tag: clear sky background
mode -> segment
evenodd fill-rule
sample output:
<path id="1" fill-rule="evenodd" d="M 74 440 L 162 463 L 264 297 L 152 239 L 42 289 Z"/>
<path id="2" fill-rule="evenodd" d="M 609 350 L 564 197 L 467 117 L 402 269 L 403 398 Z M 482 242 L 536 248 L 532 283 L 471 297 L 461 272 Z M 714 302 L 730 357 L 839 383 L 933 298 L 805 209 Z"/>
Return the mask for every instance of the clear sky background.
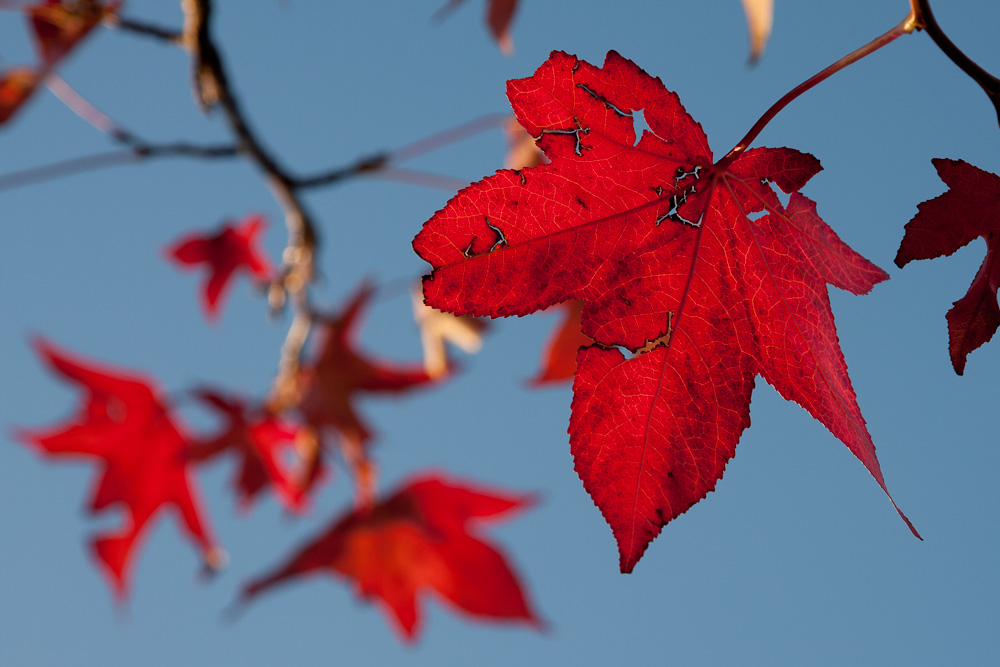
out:
<path id="1" fill-rule="evenodd" d="M 571 389 L 526 390 L 555 317 L 543 315 L 496 323 L 480 355 L 462 358 L 463 373 L 445 385 L 400 400 L 368 400 L 361 406 L 376 427 L 384 490 L 429 468 L 481 483 L 542 495 L 543 504 L 490 532 L 513 560 L 549 630 L 469 622 L 434 602 L 425 605 L 425 632 L 416 646 L 402 646 L 377 608 L 358 602 L 344 581 L 318 576 L 262 596 L 235 624 L 222 616 L 246 579 L 272 567 L 350 503 L 350 484 L 342 472 L 323 488 L 309 517 L 292 519 L 268 496 L 242 517 L 228 489 L 231 463 L 217 463 L 197 476 L 215 531 L 232 558 L 229 567 L 210 583 L 197 580 L 198 554 L 179 534 L 172 515 L 157 521 L 137 559 L 131 604 L 119 614 L 85 546 L 93 531 L 116 525 L 119 517 L 89 518 L 83 510 L 95 472 L 89 463 L 44 461 L 10 437 L 14 427 L 54 425 L 77 410 L 77 392 L 46 373 L 26 343 L 36 332 L 81 355 L 150 374 L 172 393 L 204 381 L 260 397 L 270 384 L 287 321 L 272 322 L 245 280 L 236 284 L 217 325 L 205 323 L 196 296 L 200 278 L 166 264 L 162 248 L 182 234 L 259 211 L 272 219 L 264 243 L 275 262 L 285 240 L 280 211 L 250 164 L 167 160 L 97 171 L 0 193 L 0 665 L 347 664 L 982 665 L 1000 655 L 998 444 L 995 423 L 1000 342 L 971 354 L 964 378 L 954 375 L 947 353 L 946 311 L 967 289 L 985 253 L 981 240 L 949 258 L 897 268 L 891 262 L 916 205 L 945 191 L 930 162 L 933 157 L 959 158 L 1000 173 L 1000 131 L 986 96 L 921 34 L 913 34 L 863 60 L 792 103 L 761 135 L 756 145 L 793 147 L 816 155 L 826 168 L 803 189 L 840 236 L 893 277 L 866 297 L 832 293 L 841 344 L 891 492 L 926 540 L 915 540 L 863 466 L 817 422 L 760 381 L 753 397 L 752 422 L 716 491 L 665 529 L 630 576 L 620 575 L 613 536 L 573 472 L 567 434 Z M 902 20 L 907 0 L 778 2 L 772 39 L 760 65 L 748 68 L 746 30 L 739 2 L 523 0 L 513 28 L 515 55 L 505 58 L 487 34 L 480 0 L 470 1 L 441 26 L 430 20 L 442 2 L 324 2 L 256 0 L 218 3 L 216 30 L 237 92 L 268 146 L 302 173 L 399 146 L 486 114 L 507 112 L 504 81 L 531 75 L 554 48 L 599 64 L 612 48 L 663 80 L 706 131 L 716 155 L 725 154 L 773 101 L 804 79 Z M 427 267 L 411 252 L 410 239 L 452 193 L 369 177 L 306 195 L 324 233 L 316 303 L 336 306 L 366 276 L 382 282 L 420 275 Z M 149 40 L 102 29 L 59 71 L 66 81 L 118 121 L 149 140 L 226 141 L 220 116 L 205 117 L 192 105 L 187 54 Z M 0 137 L 0 174 L 110 149 L 107 139 L 44 91 Z M 935 2 L 939 21 L 959 46 L 991 72 L 1000 72 L 995 0 Z M 390 359 L 416 360 L 421 352 L 406 293 L 379 299 L 364 325 L 365 348 Z M 506 145 L 494 130 L 405 165 L 468 182 L 501 168 Z M 0 53 L 4 66 L 29 60 L 22 17 L 0 12 Z M 127 15 L 179 28 L 178 2 L 128 0 Z M 185 419 L 195 429 L 213 422 L 193 410 Z"/>

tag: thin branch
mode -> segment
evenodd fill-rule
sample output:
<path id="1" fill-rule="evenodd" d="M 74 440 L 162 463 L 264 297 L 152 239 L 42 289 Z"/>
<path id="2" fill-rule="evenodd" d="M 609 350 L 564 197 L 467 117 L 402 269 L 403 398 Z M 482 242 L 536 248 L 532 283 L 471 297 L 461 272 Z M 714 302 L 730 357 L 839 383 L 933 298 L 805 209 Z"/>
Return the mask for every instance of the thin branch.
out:
<path id="1" fill-rule="evenodd" d="M 181 142 L 166 144 L 151 144 L 139 143 L 126 150 L 112 151 L 73 158 L 41 166 L 0 175 L 0 192 L 20 187 L 105 168 L 140 162 L 150 158 L 169 157 L 187 157 L 199 159 L 229 159 L 239 155 L 238 149 L 231 145 L 198 145 Z"/>
<path id="2" fill-rule="evenodd" d="M 488 114 L 451 128 L 412 143 L 389 153 L 387 157 L 392 162 L 403 162 L 441 147 L 461 141 L 489 129 L 505 127 L 510 118 L 510 114 Z"/>
<path id="3" fill-rule="evenodd" d="M 374 154 L 360 159 L 347 166 L 334 168 L 311 175 L 293 179 L 293 185 L 298 188 L 312 188 L 335 184 L 352 177 L 367 174 L 383 178 L 446 190 L 457 190 L 469 184 L 460 180 L 417 171 L 394 169 L 391 166 L 414 158 L 445 146 L 462 141 L 486 130 L 505 127 L 512 117 L 508 114 L 487 114 L 462 124 L 434 134 L 392 151 Z"/>
<path id="4" fill-rule="evenodd" d="M 8 174 L 0 175 L 0 191 L 3 191 L 51 180 L 71 175 L 134 162 L 143 158 L 128 150 L 120 150 L 74 158 L 34 168 L 19 171 Z"/>
<path id="5" fill-rule="evenodd" d="M 154 38 L 167 43 L 179 46 L 183 44 L 183 34 L 179 31 L 118 16 L 109 20 L 109 26 L 138 35 Z"/>
<path id="6" fill-rule="evenodd" d="M 373 173 L 373 177 L 391 181 L 451 192 L 456 192 L 468 186 L 470 182 L 441 175 L 415 170 L 387 167 Z"/>
<path id="7" fill-rule="evenodd" d="M 980 86 L 988 97 L 995 108 L 1000 125 L 1000 79 L 992 75 L 971 59 L 954 44 L 938 24 L 930 6 L 929 0 L 911 0 L 911 5 L 918 21 L 918 29 L 924 29 L 943 53 Z"/>
<path id="8" fill-rule="evenodd" d="M 316 227 L 298 194 L 296 184 L 288 172 L 266 148 L 250 126 L 231 87 L 221 55 L 212 38 L 211 28 L 212 0 L 182 0 L 181 5 L 185 16 L 183 44 L 192 53 L 194 82 L 197 100 L 206 109 L 218 104 L 223 112 L 241 152 L 249 157 L 264 174 L 272 193 L 284 212 L 289 237 L 283 258 L 284 265 L 281 284 L 271 288 L 270 303 L 285 302 L 286 295 L 293 312 L 293 321 L 281 349 L 278 372 L 272 391 L 278 401 L 294 394 L 302 350 L 311 325 L 308 286 L 314 276 L 313 260 L 318 240 Z"/>
<path id="9" fill-rule="evenodd" d="M 352 177 L 367 173 L 377 172 L 385 167 L 388 158 L 387 154 L 381 153 L 360 159 L 349 165 L 330 169 L 317 174 L 293 179 L 293 185 L 297 188 L 308 189 L 332 185 Z"/>

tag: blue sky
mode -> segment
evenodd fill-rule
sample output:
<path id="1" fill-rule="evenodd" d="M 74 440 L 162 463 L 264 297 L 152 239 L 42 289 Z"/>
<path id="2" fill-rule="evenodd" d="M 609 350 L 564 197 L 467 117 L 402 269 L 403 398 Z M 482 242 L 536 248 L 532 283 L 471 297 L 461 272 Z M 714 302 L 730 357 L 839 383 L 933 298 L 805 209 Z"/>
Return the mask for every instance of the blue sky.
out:
<path id="1" fill-rule="evenodd" d="M 678 665 L 986 664 L 1000 652 L 1000 576 L 997 572 L 1000 456 L 994 424 L 1000 343 L 973 352 L 963 378 L 950 369 L 944 313 L 969 285 L 986 250 L 980 240 L 950 257 L 897 269 L 891 262 L 915 205 L 944 191 L 930 158 L 959 158 L 1000 173 L 1000 133 L 987 98 L 920 33 L 902 38 L 793 102 L 761 135 L 756 145 L 793 147 L 816 155 L 826 168 L 803 191 L 842 238 L 892 275 L 867 297 L 832 293 L 841 344 L 892 495 L 926 540 L 914 539 L 862 465 L 818 423 L 760 381 L 753 397 L 752 421 L 716 491 L 665 529 L 630 576 L 620 575 L 612 535 L 574 474 L 566 433 L 571 390 L 525 390 L 554 319 L 547 315 L 497 322 L 479 355 L 462 358 L 463 373 L 444 386 L 404 399 L 363 403 L 380 436 L 376 447 L 385 489 L 429 468 L 499 487 L 542 494 L 541 506 L 490 531 L 515 563 L 550 630 L 470 623 L 433 602 L 427 603 L 424 633 L 416 647 L 401 646 L 379 610 L 358 601 L 345 583 L 324 577 L 286 586 L 261 599 L 233 624 L 222 617 L 244 580 L 269 568 L 346 507 L 351 493 L 344 473 L 325 486 L 310 517 L 291 520 L 270 497 L 240 516 L 228 490 L 230 464 L 216 464 L 198 475 L 198 483 L 231 566 L 210 583 L 197 580 L 198 558 L 169 517 L 159 521 L 141 549 L 128 609 L 118 610 L 86 551 L 87 536 L 118 521 L 83 513 L 94 470 L 87 462 L 45 462 L 10 437 L 13 428 L 57 423 L 76 410 L 76 392 L 45 373 L 26 343 L 37 332 L 86 357 L 146 372 L 172 393 L 206 381 L 259 397 L 272 379 L 286 322 L 268 322 L 265 305 L 243 281 L 235 286 L 217 325 L 204 322 L 196 296 L 198 279 L 163 262 L 162 248 L 182 234 L 257 211 L 272 219 L 264 243 L 275 261 L 285 241 L 279 212 L 257 172 L 249 164 L 169 160 L 103 170 L 0 192 L 0 534 L 0 664 L 334 664 L 496 665 L 644 663 Z M 255 126 L 275 152 L 301 172 L 335 166 L 507 108 L 503 82 L 530 75 L 554 48 L 600 63 L 608 49 L 618 50 L 676 91 L 719 155 L 729 149 L 771 103 L 799 82 L 902 20 L 906 0 L 778 3 L 772 40 L 760 65 L 748 68 L 746 31 L 739 3 L 522 1 L 513 29 L 515 54 L 505 58 L 487 36 L 480 1 L 469 2 L 442 25 L 431 21 L 437 2 L 338 3 L 219 2 L 216 30 L 236 87 Z M 414 233 L 453 193 L 366 177 L 306 195 L 324 236 L 316 303 L 336 306 L 365 276 L 384 282 L 420 275 L 426 268 L 409 247 Z M 202 115 L 192 103 L 186 54 L 147 40 L 105 29 L 78 50 L 60 73 L 74 88 L 122 124 L 149 140 L 225 141 L 222 118 Z M 108 150 L 112 144 L 46 92 L 0 135 L 0 174 Z M 953 39 L 988 70 L 1000 73 L 995 31 L 1000 5 L 984 0 L 953 0 L 934 8 Z M 365 347 L 385 357 L 413 361 L 421 352 L 406 293 L 378 300 L 364 327 Z M 406 164 L 468 183 L 501 168 L 505 141 L 495 130 Z M 29 59 L 22 19 L 0 13 L 0 53 L 4 66 Z M 129 16 L 179 27 L 177 3 L 129 0 Z M 211 423 L 193 411 L 184 417 L 194 429 Z"/>

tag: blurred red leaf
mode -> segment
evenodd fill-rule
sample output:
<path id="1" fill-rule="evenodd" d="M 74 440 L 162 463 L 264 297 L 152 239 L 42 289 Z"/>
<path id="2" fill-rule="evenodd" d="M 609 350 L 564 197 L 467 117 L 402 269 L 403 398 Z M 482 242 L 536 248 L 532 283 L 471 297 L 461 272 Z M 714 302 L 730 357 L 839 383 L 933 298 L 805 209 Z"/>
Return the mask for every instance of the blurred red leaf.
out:
<path id="1" fill-rule="evenodd" d="M 324 430 L 333 429 L 340 435 L 340 448 L 346 462 L 353 468 L 361 495 L 365 496 L 372 489 L 374 472 L 366 450 L 374 434 L 356 410 L 355 403 L 360 393 L 401 393 L 441 379 L 428 374 L 423 364 L 401 365 L 376 359 L 358 351 L 357 335 L 360 318 L 375 289 L 363 284 L 339 314 L 315 317 L 319 340 L 315 358 L 300 371 L 298 408 L 305 421 L 316 433 L 319 447 Z"/>
<path id="2" fill-rule="evenodd" d="M 15 67 L 0 73 L 0 124 L 4 123 L 14 115 L 22 106 L 25 101 L 33 94 L 40 82 L 40 77 L 33 69 L 26 67 Z"/>
<path id="3" fill-rule="evenodd" d="M 602 69 L 564 53 L 554 52 L 532 77 L 508 82 L 508 96 L 521 125 L 533 136 L 552 164 L 495 174 L 462 190 L 425 225 L 414 241 L 415 251 L 433 267 L 424 284 L 426 303 L 444 311 L 473 316 L 525 315 L 567 300 L 583 299 L 582 332 L 597 341 L 578 354 L 569 434 L 576 470 L 616 535 L 622 572 L 630 572 L 661 528 L 713 490 L 749 421 L 750 398 L 757 374 L 820 421 L 857 456 L 884 490 L 886 486 L 839 347 L 827 283 L 861 295 L 888 276 L 844 244 L 817 214 L 815 204 L 797 192 L 821 167 L 814 157 L 786 148 L 759 148 L 731 155 L 715 164 L 703 129 L 685 111 L 676 95 L 630 61 L 611 51 Z M 637 139 L 633 123 L 640 110 L 650 129 Z M 792 195 L 785 206 L 771 184 Z"/>
<path id="4" fill-rule="evenodd" d="M 247 584 L 241 596 L 244 602 L 289 579 L 326 570 L 355 581 L 360 597 L 378 599 L 404 640 L 415 640 L 421 627 L 417 596 L 425 590 L 433 591 L 460 611 L 479 618 L 519 620 L 541 627 L 504 555 L 473 533 L 478 521 L 498 519 L 529 504 L 531 499 L 481 490 L 435 477 L 427 477 L 412 481 L 375 507 L 358 509 L 337 520 L 327 531 L 305 546 L 277 570 Z"/>
<path id="5" fill-rule="evenodd" d="M 288 508 L 298 511 L 305 509 L 304 483 L 291 471 L 287 470 L 282 460 L 283 450 L 295 444 L 299 428 L 282 422 L 274 415 L 261 408 L 254 408 L 242 400 L 207 389 L 200 389 L 193 393 L 205 404 L 211 407 L 226 419 L 226 424 L 217 435 L 192 442 L 188 454 L 189 461 L 198 462 L 208 461 L 226 452 L 231 452 L 240 459 L 239 468 L 233 483 L 241 508 L 248 508 L 256 496 L 267 487 L 272 487 L 280 499 Z"/>
<path id="6" fill-rule="evenodd" d="M 183 268 L 192 268 L 205 263 L 208 267 L 208 276 L 203 286 L 202 301 L 206 316 L 210 319 L 216 318 L 230 280 L 237 271 L 242 270 L 262 281 L 266 281 L 271 276 L 271 266 L 266 256 L 257 245 L 257 237 L 267 226 L 262 216 L 249 216 L 237 225 L 224 224 L 215 235 L 189 234 L 167 248 L 167 256 Z"/>
<path id="7" fill-rule="evenodd" d="M 44 2 L 31 5 L 25 7 L 43 65 L 51 67 L 63 58 L 104 19 L 114 15 L 121 3 L 117 2 L 102 3 L 91 0 L 73 0 L 67 1 L 48 0 Z"/>
<path id="8" fill-rule="evenodd" d="M 592 339 L 581 332 L 581 320 L 583 301 L 573 300 L 562 304 L 559 308 L 564 313 L 563 320 L 555 330 L 547 346 L 539 373 L 529 383 L 534 387 L 571 380 L 577 367 L 576 360 L 579 349 L 594 343 Z"/>
<path id="9" fill-rule="evenodd" d="M 966 295 L 954 303 L 946 315 L 949 333 L 949 351 L 956 374 L 963 375 L 968 354 L 989 341 L 1000 325 L 1000 309 L 997 302 L 997 292 L 1000 285 L 1000 260 L 996 257 L 1000 251 L 1000 176 L 980 169 L 960 160 L 934 159 L 933 163 L 943 181 L 949 186 L 949 190 L 941 195 L 918 205 L 918 213 L 905 227 L 905 233 L 894 262 L 901 268 L 911 260 L 928 259 L 950 255 L 980 236 L 986 241 L 987 254 Z"/>
<path id="10" fill-rule="evenodd" d="M 41 60 L 37 67 L 18 66 L 0 73 L 0 125 L 9 120 L 34 93 L 47 74 L 62 60 L 106 17 L 114 14 L 121 3 L 116 2 L 103 5 L 98 2 L 61 2 L 57 0 L 48 0 L 44 2 L 23 6 Z"/>
<path id="11" fill-rule="evenodd" d="M 365 444 L 372 438 L 372 432 L 357 413 L 354 403 L 359 393 L 400 393 L 434 381 L 421 364 L 403 366 L 378 360 L 357 351 L 357 332 L 360 318 L 375 289 L 365 284 L 354 295 L 343 310 L 337 315 L 317 318 L 321 338 L 315 360 L 300 373 L 304 393 L 299 407 L 307 422 L 317 427 L 332 427 L 342 434 Z"/>
<path id="12" fill-rule="evenodd" d="M 162 508 L 171 504 L 178 511 L 190 536 L 201 548 L 207 566 L 214 568 L 221 564 L 222 552 L 216 546 L 205 523 L 188 469 L 186 454 L 187 441 L 151 381 L 138 376 L 128 375 L 76 359 L 42 340 L 36 340 L 35 349 L 55 373 L 83 389 L 85 396 L 80 414 L 65 424 L 46 431 L 20 431 L 18 438 L 34 446 L 45 456 L 96 458 L 104 467 L 95 486 L 89 509 L 94 514 L 118 505 L 125 511 L 125 522 L 119 531 L 97 535 L 92 544 L 94 554 L 102 564 L 117 595 L 122 598 L 127 596 L 134 549 L 148 525 Z"/>

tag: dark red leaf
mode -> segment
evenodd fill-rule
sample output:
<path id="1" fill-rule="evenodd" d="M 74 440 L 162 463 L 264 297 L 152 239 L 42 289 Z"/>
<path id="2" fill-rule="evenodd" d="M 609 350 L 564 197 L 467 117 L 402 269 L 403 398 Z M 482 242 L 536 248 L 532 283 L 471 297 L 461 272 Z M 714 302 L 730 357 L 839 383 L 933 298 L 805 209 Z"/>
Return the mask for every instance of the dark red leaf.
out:
<path id="1" fill-rule="evenodd" d="M 997 257 L 1000 246 L 1000 177 L 959 160 L 933 159 L 940 178 L 950 187 L 948 191 L 937 197 L 919 204 L 917 214 L 907 225 L 895 262 L 901 268 L 911 260 L 928 259 L 949 255 L 979 237 L 986 241 L 987 254 L 966 295 L 956 302 L 947 314 L 950 354 L 956 374 L 963 375 L 968 354 L 990 340 L 1000 325 L 1000 309 L 997 302 L 997 291 L 1000 284 L 1000 261 Z"/>
<path id="2" fill-rule="evenodd" d="M 479 521 L 500 518 L 529 504 L 531 499 L 481 490 L 432 476 L 415 480 L 372 508 L 358 509 L 337 520 L 327 531 L 300 550 L 289 561 L 270 574 L 247 584 L 241 598 L 246 601 L 285 581 L 319 571 L 331 571 L 356 582 L 359 596 L 378 599 L 404 639 L 413 641 L 419 632 L 418 594 L 431 589 L 458 610 L 479 618 L 520 620 L 541 627 L 504 555 L 473 532 Z"/>
<path id="3" fill-rule="evenodd" d="M 178 511 L 191 538 L 200 546 L 207 565 L 214 568 L 220 564 L 222 551 L 215 545 L 203 518 L 193 483 L 189 478 L 186 454 L 187 440 L 151 382 L 139 376 L 128 375 L 76 359 L 39 339 L 34 347 L 56 373 L 85 391 L 82 410 L 78 417 L 48 431 L 21 431 L 18 438 L 34 446 L 45 456 L 95 458 L 102 464 L 102 472 L 95 486 L 89 509 L 94 514 L 119 505 L 126 518 L 120 530 L 98 535 L 92 543 L 95 554 L 107 572 L 118 597 L 127 596 L 134 549 L 149 524 L 165 506 L 171 505 Z"/>
<path id="4" fill-rule="evenodd" d="M 713 490 L 749 421 L 750 397 L 757 374 L 820 421 L 860 459 L 884 490 L 886 486 L 840 350 L 826 284 L 862 294 L 888 275 L 846 246 L 816 213 L 815 204 L 797 192 L 821 167 L 814 157 L 786 148 L 757 148 L 715 163 L 702 128 L 687 114 L 676 95 L 631 62 L 610 51 L 602 69 L 558 51 L 530 78 L 508 82 L 508 96 L 521 125 L 536 139 L 552 164 L 516 171 L 501 171 L 463 190 L 425 224 L 413 247 L 434 269 L 424 282 L 426 302 L 444 311 L 476 316 L 524 315 L 567 300 L 583 299 L 582 331 L 597 343 L 579 354 L 569 435 L 577 471 L 618 539 L 622 571 L 630 571 L 661 527 Z M 636 142 L 634 115 L 641 110 L 649 127 Z M 784 206 L 771 184 L 792 195 Z"/>
<path id="5" fill-rule="evenodd" d="M 39 53 L 40 58 L 44 66 L 51 67 L 61 60 L 104 19 L 114 15 L 121 3 L 113 2 L 104 4 L 94 1 L 74 1 L 46 0 L 47 1 L 25 7 Z"/>
<path id="6" fill-rule="evenodd" d="M 354 470 L 362 495 L 371 487 L 373 470 L 366 451 L 373 436 L 371 429 L 357 412 L 355 405 L 358 396 L 365 393 L 388 394 L 400 393 L 441 380 L 428 374 L 423 364 L 401 365 L 376 359 L 358 351 L 357 330 L 360 318 L 373 292 L 372 286 L 362 285 L 340 314 L 325 317 L 317 316 L 315 323 L 320 339 L 313 361 L 305 365 L 299 376 L 299 409 L 306 423 L 315 431 L 318 445 L 322 442 L 322 433 L 331 428 L 339 434 L 340 447 L 345 459 Z"/>
<path id="7" fill-rule="evenodd" d="M 203 305 L 209 320 L 217 317 L 223 296 L 233 275 L 239 270 L 244 270 L 260 281 L 265 281 L 271 276 L 271 267 L 266 256 L 257 246 L 257 237 L 267 226 L 262 216 L 249 216 L 238 225 L 224 224 L 218 233 L 212 235 L 192 234 L 182 238 L 167 249 L 168 257 L 183 268 L 190 268 L 203 264 L 208 265 L 209 273 L 203 288 Z"/>

